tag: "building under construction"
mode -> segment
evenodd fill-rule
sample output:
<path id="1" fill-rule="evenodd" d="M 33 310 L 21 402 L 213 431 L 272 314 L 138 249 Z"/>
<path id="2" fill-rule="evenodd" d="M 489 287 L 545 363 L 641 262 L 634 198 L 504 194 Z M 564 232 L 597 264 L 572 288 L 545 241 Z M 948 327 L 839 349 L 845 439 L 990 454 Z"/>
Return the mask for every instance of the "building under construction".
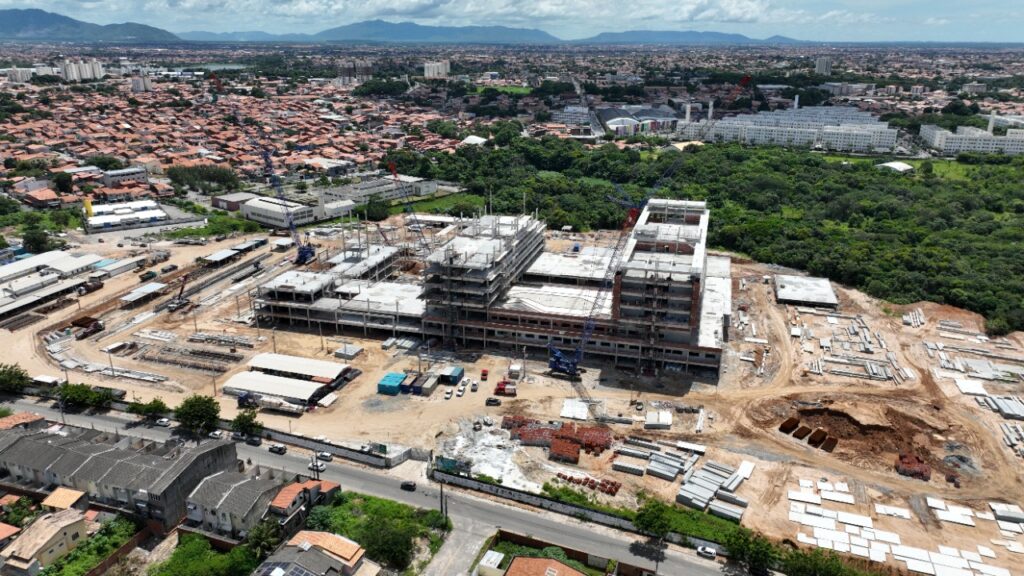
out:
<path id="1" fill-rule="evenodd" d="M 575 245 L 565 252 L 545 251 L 545 224 L 531 216 L 485 216 L 459 223 L 458 233 L 427 255 L 422 280 L 412 284 L 385 277 L 398 267 L 379 264 L 387 250 L 365 247 L 347 252 L 328 273 L 288 272 L 256 289 L 253 300 L 259 316 L 287 324 L 380 336 L 407 335 L 432 338 L 454 348 L 470 349 L 577 348 L 589 319 L 594 329 L 583 350 L 584 358 L 601 358 L 621 367 L 652 373 L 664 370 L 694 373 L 717 372 L 727 331 L 731 299 L 730 259 L 706 254 L 709 213 L 704 202 L 650 199 L 626 237 L 614 248 Z M 359 254 L 365 255 L 367 263 L 361 266 Z"/>

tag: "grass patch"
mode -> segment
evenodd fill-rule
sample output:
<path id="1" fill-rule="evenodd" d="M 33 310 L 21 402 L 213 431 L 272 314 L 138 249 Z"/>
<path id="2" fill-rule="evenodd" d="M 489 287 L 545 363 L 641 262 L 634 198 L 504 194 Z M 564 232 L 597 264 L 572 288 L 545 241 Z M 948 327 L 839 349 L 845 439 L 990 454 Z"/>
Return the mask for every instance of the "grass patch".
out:
<path id="1" fill-rule="evenodd" d="M 960 180 L 968 180 L 971 166 L 955 160 L 935 159 L 899 159 L 898 161 L 913 165 L 917 174 L 921 176 L 921 166 L 926 162 L 931 163 L 934 175 L 943 179 Z M 821 157 L 828 162 L 835 163 L 847 162 L 852 163 L 869 163 L 873 165 L 882 163 L 880 158 L 876 158 L 864 156 L 850 156 L 835 154 L 825 154 Z"/>
<path id="2" fill-rule="evenodd" d="M 90 537 L 69 553 L 41 571 L 40 576 L 82 576 L 98 565 L 111 554 L 130 540 L 137 530 L 133 523 L 123 518 L 117 518 L 105 523 L 97 533 Z"/>
<path id="3" fill-rule="evenodd" d="M 13 412 L 10 408 L 6 407 L 0 407 L 0 418 L 8 417 L 9 416 L 13 414 Z"/>
<path id="4" fill-rule="evenodd" d="M 458 215 L 458 213 L 469 214 L 479 211 L 486 204 L 483 197 L 467 193 L 457 193 L 440 197 L 419 201 L 409 204 L 414 211 L 419 213 L 448 214 Z M 393 215 L 404 212 L 406 205 L 402 204 L 389 207 L 389 213 Z"/>
<path id="5" fill-rule="evenodd" d="M 530 87 L 518 86 L 476 86 L 476 94 L 482 93 L 487 89 L 493 89 L 499 92 L 507 94 L 526 95 L 530 94 L 534 90 Z"/>
<path id="6" fill-rule="evenodd" d="M 207 217 L 207 225 L 199 227 L 178 229 L 162 233 L 165 237 L 173 239 L 192 237 L 202 237 L 222 235 L 226 235 L 234 232 L 255 233 L 263 229 L 258 223 L 229 215 L 222 212 L 214 212 Z"/>
<path id="7" fill-rule="evenodd" d="M 358 542 L 365 547 L 368 557 L 398 571 L 418 572 L 420 563 L 413 567 L 413 559 L 425 549 L 431 558 L 441 547 L 453 524 L 438 511 L 421 509 L 393 501 L 351 492 L 341 492 L 330 505 L 314 507 L 308 519 L 307 528 L 314 530 L 324 530 L 336 533 Z"/>

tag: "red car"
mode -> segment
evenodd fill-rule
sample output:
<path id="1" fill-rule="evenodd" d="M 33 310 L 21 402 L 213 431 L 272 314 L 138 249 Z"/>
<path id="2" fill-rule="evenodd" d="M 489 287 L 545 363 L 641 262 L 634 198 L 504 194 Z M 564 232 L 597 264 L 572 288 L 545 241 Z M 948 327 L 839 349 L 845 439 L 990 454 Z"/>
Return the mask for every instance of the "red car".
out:
<path id="1" fill-rule="evenodd" d="M 488 370 L 486 369 L 482 369 L 481 372 L 481 381 L 486 381 L 488 377 Z"/>

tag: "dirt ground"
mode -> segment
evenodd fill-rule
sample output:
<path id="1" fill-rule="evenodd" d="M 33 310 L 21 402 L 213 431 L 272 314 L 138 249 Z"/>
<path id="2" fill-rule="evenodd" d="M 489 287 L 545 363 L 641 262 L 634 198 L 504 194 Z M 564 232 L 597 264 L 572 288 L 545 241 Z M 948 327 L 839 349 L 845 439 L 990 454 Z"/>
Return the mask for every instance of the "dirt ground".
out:
<path id="1" fill-rule="evenodd" d="M 734 466 L 746 459 L 757 464 L 754 474 L 737 493 L 752 502 L 743 522 L 778 538 L 794 540 L 798 525 L 788 520 L 787 490 L 796 488 L 798 479 L 843 479 L 857 495 L 857 504 L 847 510 L 873 517 L 880 527 L 902 534 L 908 544 L 933 549 L 940 543 L 985 543 L 1000 536 L 989 521 L 973 529 L 938 522 L 929 514 L 919 515 L 917 503 L 923 493 L 983 510 L 991 499 L 1024 503 L 1024 465 L 1002 443 L 998 417 L 959 392 L 922 343 L 967 344 L 940 335 L 939 320 L 958 320 L 967 331 L 983 327 L 980 317 L 954 308 L 927 303 L 898 307 L 837 286 L 840 305 L 836 314 L 812 313 L 775 302 L 772 286 L 762 281 L 772 268 L 735 260 L 733 318 L 748 321 L 732 328 L 718 381 L 668 374 L 641 377 L 599 364 L 589 364 L 581 382 L 606 414 L 633 418 L 633 423 L 610 425 L 615 436 L 640 435 L 664 441 L 684 440 L 708 445 L 708 458 Z M 452 361 L 465 368 L 468 380 L 479 380 L 483 368 L 491 373 L 478 392 L 445 400 L 442 386 L 430 397 L 378 395 L 376 385 L 385 372 L 430 369 L 429 361 L 411 352 L 381 349 L 381 339 L 360 333 L 322 334 L 250 326 L 234 319 L 248 309 L 248 290 L 287 268 L 281 254 L 272 254 L 263 275 L 233 286 L 225 280 L 192 299 L 206 302 L 190 315 L 162 313 L 118 333 L 109 328 L 152 309 L 155 303 L 130 311 L 110 310 L 103 317 L 109 329 L 98 338 L 75 342 L 70 349 L 75 358 L 166 375 L 168 380 L 157 385 L 75 371 L 71 380 L 125 388 L 131 397 L 145 400 L 158 396 L 173 405 L 191 393 L 216 394 L 226 418 L 237 413 L 235 399 L 219 393 L 225 380 L 244 367 L 253 354 L 270 351 L 328 360 L 343 341 L 361 345 L 365 351 L 350 363 L 364 373 L 337 392 L 336 403 L 298 417 L 264 411 L 260 418 L 267 426 L 344 441 L 370 440 L 434 449 L 464 433 L 466 425 L 486 415 L 498 424 L 502 415 L 519 414 L 543 420 L 558 420 L 564 399 L 577 397 L 570 382 L 546 374 L 546 356 L 532 351 L 525 359 L 526 372 L 516 398 L 506 398 L 501 407 L 486 407 L 483 402 L 513 360 L 497 352 L 458 350 Z M 115 342 L 133 340 L 141 329 L 173 332 L 180 346 L 194 330 L 246 336 L 255 343 L 252 349 L 238 348 L 239 358 L 217 373 L 102 353 L 101 349 Z M 599 456 L 584 455 L 579 466 L 549 462 L 543 449 L 508 450 L 519 482 L 540 486 L 559 472 L 618 480 L 624 487 L 615 498 L 593 492 L 601 502 L 631 506 L 640 490 L 673 501 L 679 485 L 648 476 L 636 477 L 611 471 L 611 450 Z M 848 333 L 850 325 L 868 330 L 875 348 L 868 356 L 875 364 L 906 369 L 911 379 L 879 380 L 831 373 L 847 366 L 824 361 L 828 356 L 863 356 Z M 0 344 L 32 374 L 59 375 L 59 370 L 40 342 L 41 323 L 12 333 L 0 331 Z M 102 291 L 84 296 L 79 304 L 54 312 L 45 322 L 63 324 L 139 282 L 134 273 L 112 279 Z M 636 411 L 635 401 L 643 401 L 645 409 L 702 406 L 707 414 L 703 433 L 695 433 L 696 415 L 675 412 L 671 431 L 643 431 L 643 411 Z M 838 441 L 834 451 L 824 451 L 777 430 L 791 416 L 812 429 L 821 428 Z M 185 269 L 195 258 L 241 242 L 241 237 L 201 246 L 156 245 L 171 250 L 171 261 Z M 901 451 L 915 454 L 934 468 L 929 482 L 897 475 L 893 462 Z M 914 509 L 914 521 L 877 516 L 874 501 Z M 548 242 L 556 249 L 569 249 L 573 241 L 599 245 L 612 238 L 559 235 Z M 999 352 L 1024 358 L 1024 335 L 1009 335 Z M 131 248 L 104 243 L 81 248 L 106 255 L 125 256 Z M 901 314 L 920 308 L 928 321 L 922 328 L 903 326 Z M 1017 384 L 991 384 L 996 391 L 1021 395 L 1024 386 Z M 323 250 L 338 250 L 341 238 L 317 239 Z M 996 343 L 971 340 L 969 346 L 996 351 Z M 959 476 L 959 489 L 945 480 L 947 473 Z M 823 338 L 832 340 L 832 352 L 820 349 Z M 791 337 L 792 328 L 801 328 L 801 338 Z M 398 217 L 385 224 L 399 228 Z M 401 237 L 401 229 L 384 232 Z"/>

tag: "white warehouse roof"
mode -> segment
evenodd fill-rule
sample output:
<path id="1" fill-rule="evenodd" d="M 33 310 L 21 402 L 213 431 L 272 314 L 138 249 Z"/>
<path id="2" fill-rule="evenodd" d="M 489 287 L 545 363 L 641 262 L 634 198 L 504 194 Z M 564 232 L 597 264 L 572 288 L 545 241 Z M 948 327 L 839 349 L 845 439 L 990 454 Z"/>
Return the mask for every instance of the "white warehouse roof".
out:
<path id="1" fill-rule="evenodd" d="M 349 368 L 347 364 L 275 353 L 261 353 L 253 357 L 249 364 L 250 368 L 261 371 L 266 370 L 328 380 L 333 381 L 339 377 Z"/>
<path id="2" fill-rule="evenodd" d="M 320 383 L 276 376 L 254 371 L 244 371 L 234 375 L 222 386 L 225 393 L 237 395 L 248 392 L 262 396 L 272 396 L 296 403 L 308 403 L 312 397 L 324 385 Z"/>

